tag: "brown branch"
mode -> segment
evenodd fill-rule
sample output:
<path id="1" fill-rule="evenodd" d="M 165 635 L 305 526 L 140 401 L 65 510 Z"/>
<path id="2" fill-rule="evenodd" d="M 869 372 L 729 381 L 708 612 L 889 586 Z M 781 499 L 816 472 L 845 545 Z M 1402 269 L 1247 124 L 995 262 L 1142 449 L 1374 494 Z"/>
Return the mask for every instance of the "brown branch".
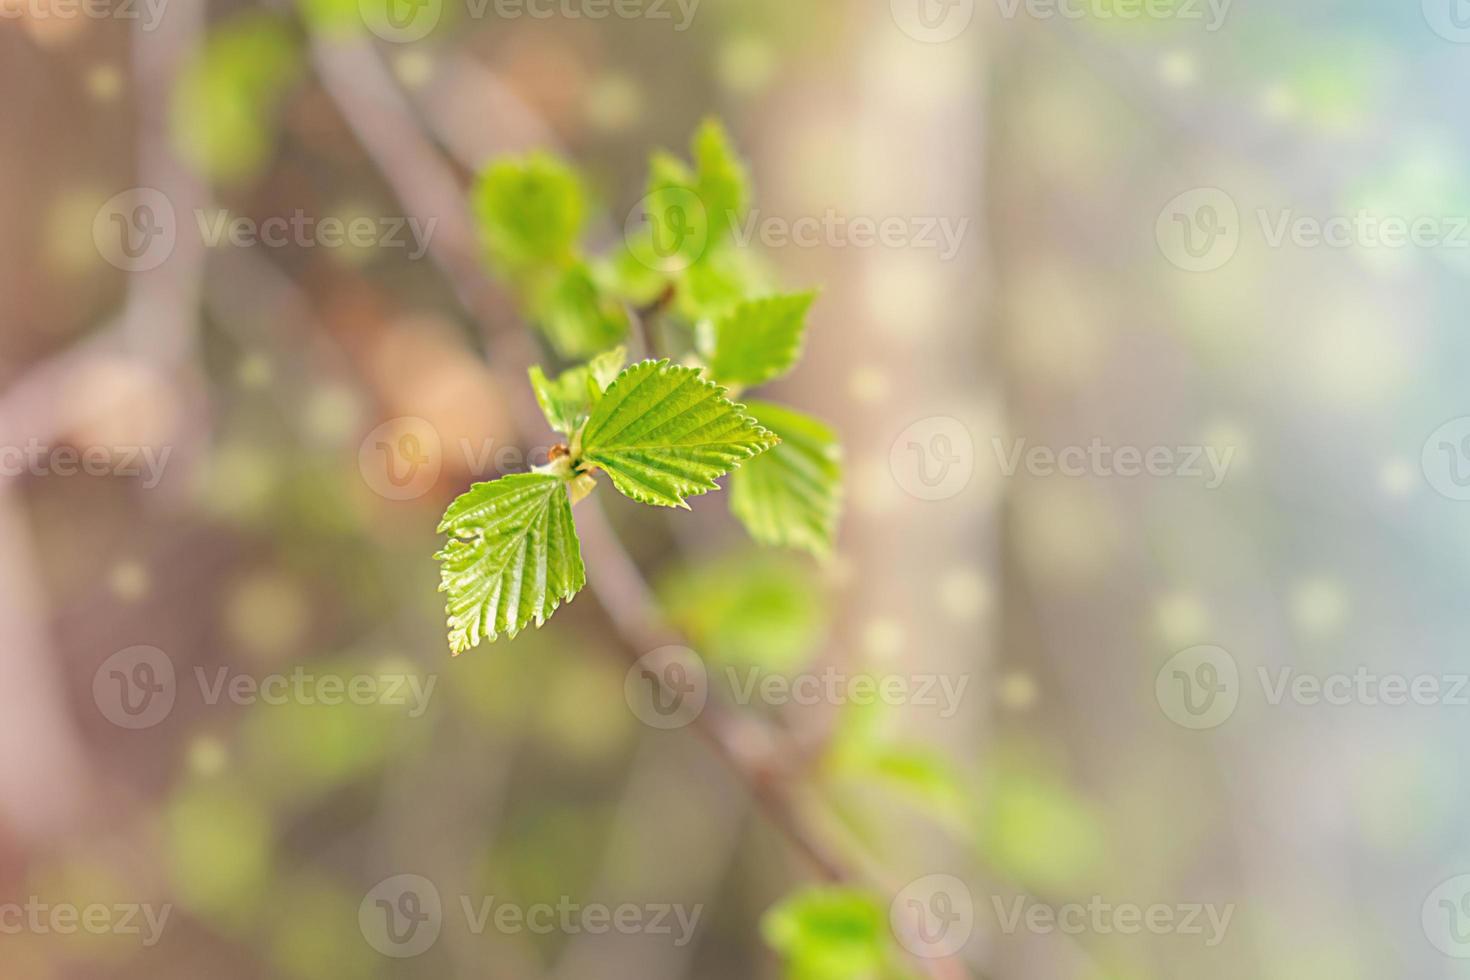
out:
<path id="1" fill-rule="evenodd" d="M 438 233 L 431 239 L 430 254 L 487 336 L 495 338 L 490 311 L 504 307 L 481 270 L 473 225 L 463 203 L 463 190 L 424 134 L 412 110 L 372 47 L 360 41 L 313 41 L 314 59 L 320 80 L 405 207 L 420 216 L 436 216 L 440 221 Z M 790 770 L 781 763 L 794 757 L 787 734 L 756 719 L 733 711 L 712 697 L 693 725 L 748 790 L 775 826 L 823 879 L 836 883 L 865 877 L 837 858 L 802 822 L 787 779 Z M 685 646 L 682 636 L 661 618 L 645 580 L 617 538 L 598 503 L 583 504 L 577 523 L 590 589 L 612 625 L 625 654 L 633 661 L 663 646 Z M 958 961 L 918 961 L 927 974 L 942 980 L 966 976 Z M 495 351 L 520 349 L 521 343 L 496 337 Z M 526 359 L 494 356 L 490 367 L 503 376 L 505 361 Z M 517 426 L 525 432 L 533 431 L 524 417 Z"/>

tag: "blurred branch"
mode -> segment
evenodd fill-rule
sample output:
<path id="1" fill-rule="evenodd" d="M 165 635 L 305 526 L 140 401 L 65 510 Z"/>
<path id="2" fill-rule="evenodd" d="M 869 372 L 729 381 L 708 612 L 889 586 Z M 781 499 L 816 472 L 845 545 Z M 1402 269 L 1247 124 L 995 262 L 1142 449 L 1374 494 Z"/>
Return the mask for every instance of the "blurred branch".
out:
<path id="1" fill-rule="evenodd" d="M 312 51 L 318 77 L 363 146 L 408 212 L 421 218 L 439 221 L 429 239 L 430 253 L 463 306 L 479 323 L 490 324 L 499 305 L 497 291 L 480 273 L 477 240 L 459 182 L 421 131 L 412 108 L 374 50 L 362 41 L 313 38 Z"/>
<path id="2" fill-rule="evenodd" d="M 0 806 L 9 824 L 32 836 L 54 833 L 84 810 L 84 787 L 90 782 L 85 750 L 66 709 L 60 662 L 43 627 L 45 598 L 37 584 L 29 528 L 11 477 L 0 476 L 0 667 L 8 683 L 0 688 L 0 713 L 28 737 L 0 748 Z M 106 357 L 124 352 L 146 358 L 162 369 L 181 369 L 195 349 L 197 314 L 204 257 L 202 240 L 181 234 L 169 259 L 153 271 L 131 273 L 124 310 L 113 322 L 25 372 L 0 399 L 0 445 L 48 444 L 66 435 L 78 407 L 69 400 L 78 378 Z M 190 214 L 203 203 L 204 188 L 171 152 L 167 114 L 175 78 L 200 41 L 208 3 L 198 1 L 159 21 L 158 29 L 133 31 L 132 68 L 139 133 L 135 182 L 162 191 L 179 214 Z M 187 413 L 196 421 L 207 416 L 202 410 Z"/>
<path id="3" fill-rule="evenodd" d="M 314 61 L 321 82 L 406 209 L 417 216 L 440 218 L 439 230 L 432 240 L 431 253 L 467 310 L 492 339 L 496 291 L 481 270 L 474 228 L 459 183 L 423 132 L 406 99 L 372 46 L 363 41 L 313 40 Z M 754 718 L 737 713 L 711 699 L 694 725 L 718 755 L 744 783 L 773 823 L 822 878 L 838 883 L 862 878 L 817 838 L 801 819 L 788 778 L 792 771 L 785 763 L 795 755 L 784 748 L 786 734 Z M 599 503 L 594 500 L 581 506 L 578 525 L 590 588 L 610 621 L 625 652 L 632 662 L 662 646 L 684 646 L 683 639 L 660 615 L 650 588 L 611 528 Z M 955 960 L 919 962 L 931 977 L 964 977 L 964 970 Z M 492 357 L 491 369 L 505 376 L 506 358 Z M 523 366 L 530 358 L 513 358 Z"/>

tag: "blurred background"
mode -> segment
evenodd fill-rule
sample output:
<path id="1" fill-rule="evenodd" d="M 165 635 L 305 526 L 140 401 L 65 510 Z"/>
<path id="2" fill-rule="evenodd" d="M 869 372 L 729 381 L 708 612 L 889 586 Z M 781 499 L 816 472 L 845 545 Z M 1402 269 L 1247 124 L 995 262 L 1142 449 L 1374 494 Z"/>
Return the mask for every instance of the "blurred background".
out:
<path id="1" fill-rule="evenodd" d="M 994 978 L 1424 978 L 1470 976 L 1470 853 L 1456 828 L 1470 806 L 1457 764 L 1470 706 L 1462 688 L 1470 438 L 1457 300 L 1470 262 L 1464 87 L 1470 72 L 1470 10 L 1462 1 L 894 0 L 890 2 L 426 0 L 384 10 L 355 0 L 0 0 L 0 615 L 0 978 L 698 978 L 890 976 L 863 961 L 792 956 L 793 942 L 851 942 L 846 926 L 762 916 L 825 873 L 802 838 L 838 860 L 886 918 L 897 893 L 963 928 L 955 948 L 921 947 L 892 974 Z M 551 445 L 523 379 L 531 362 L 555 363 L 479 255 L 467 197 L 474 174 L 496 157 L 544 148 L 576 164 L 595 198 L 589 241 L 614 248 L 638 211 L 650 150 L 679 152 L 708 115 L 723 119 L 752 172 L 751 242 L 784 290 L 820 285 L 802 365 L 772 392 L 841 432 L 846 506 L 832 559 L 755 549 L 716 493 L 670 515 L 603 492 L 576 512 L 624 560 L 600 585 L 636 608 L 584 593 L 544 628 L 450 659 L 434 555 L 443 507 L 472 482 L 524 469 Z M 645 725 L 624 686 L 642 635 L 675 634 L 711 666 L 712 700 L 730 702 L 723 668 L 808 677 L 828 669 L 949 684 L 952 711 L 916 696 L 868 713 L 846 703 L 734 705 L 736 766 L 698 729 Z M 486 925 L 484 903 L 699 909 L 690 934 Z M 1049 929 L 1044 914 L 1105 906 L 1169 912 L 1157 929 L 1094 911 Z M 1407 704 L 1383 679 L 1427 680 Z"/>

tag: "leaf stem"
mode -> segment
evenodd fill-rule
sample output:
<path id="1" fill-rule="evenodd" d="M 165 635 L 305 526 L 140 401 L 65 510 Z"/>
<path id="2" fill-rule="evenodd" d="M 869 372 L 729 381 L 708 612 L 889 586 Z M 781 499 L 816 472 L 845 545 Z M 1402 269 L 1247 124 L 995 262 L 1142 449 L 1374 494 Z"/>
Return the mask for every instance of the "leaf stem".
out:
<path id="1" fill-rule="evenodd" d="M 409 104 L 371 46 L 359 41 L 312 41 L 317 75 L 364 147 L 408 211 L 440 216 L 440 228 L 430 252 L 468 312 L 490 333 L 491 310 L 503 307 L 496 287 L 483 275 L 474 246 L 475 234 L 454 174 L 421 130 Z M 789 758 L 787 734 L 750 716 L 740 714 L 711 699 L 694 726 L 733 773 L 744 782 L 771 821 L 823 880 L 848 883 L 865 877 L 836 856 L 805 824 L 795 803 L 786 768 L 777 761 Z M 577 522 L 590 589 L 609 619 L 625 654 L 634 660 L 662 646 L 685 645 L 681 636 L 659 616 L 651 590 L 610 526 L 599 504 L 584 508 Z M 936 978 L 965 977 L 964 969 L 955 961 L 919 961 L 923 973 Z M 661 312 L 674 298 L 670 288 L 647 313 Z M 490 366 L 508 386 L 512 380 L 497 356 Z M 531 432 L 525 421 L 517 427 Z"/>

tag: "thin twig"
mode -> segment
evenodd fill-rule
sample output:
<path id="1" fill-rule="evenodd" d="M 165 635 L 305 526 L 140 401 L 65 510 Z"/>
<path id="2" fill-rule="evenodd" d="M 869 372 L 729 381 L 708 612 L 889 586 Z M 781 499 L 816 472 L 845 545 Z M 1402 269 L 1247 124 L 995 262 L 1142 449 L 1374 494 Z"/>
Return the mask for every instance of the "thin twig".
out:
<path id="1" fill-rule="evenodd" d="M 405 207 L 419 216 L 432 215 L 441 221 L 429 251 L 468 311 L 491 333 L 488 311 L 499 308 L 494 288 L 481 272 L 472 224 L 462 202 L 462 192 L 450 171 L 424 135 L 409 106 L 374 50 L 363 41 L 313 41 L 315 62 L 320 80 Z M 695 728 L 749 789 L 769 818 L 822 878 L 836 883 L 860 878 L 810 833 L 800 818 L 782 767 L 775 762 L 789 757 L 780 747 L 787 740 L 785 734 L 756 719 L 733 712 L 712 698 L 695 721 Z M 579 511 L 578 528 L 591 591 L 613 625 L 624 652 L 634 660 L 662 646 L 683 646 L 682 637 L 657 614 L 657 606 L 642 576 L 614 534 L 598 504 L 583 504 Z M 931 976 L 947 980 L 965 973 L 955 962 L 921 961 L 918 965 Z M 491 369 L 505 373 L 498 356 Z"/>

